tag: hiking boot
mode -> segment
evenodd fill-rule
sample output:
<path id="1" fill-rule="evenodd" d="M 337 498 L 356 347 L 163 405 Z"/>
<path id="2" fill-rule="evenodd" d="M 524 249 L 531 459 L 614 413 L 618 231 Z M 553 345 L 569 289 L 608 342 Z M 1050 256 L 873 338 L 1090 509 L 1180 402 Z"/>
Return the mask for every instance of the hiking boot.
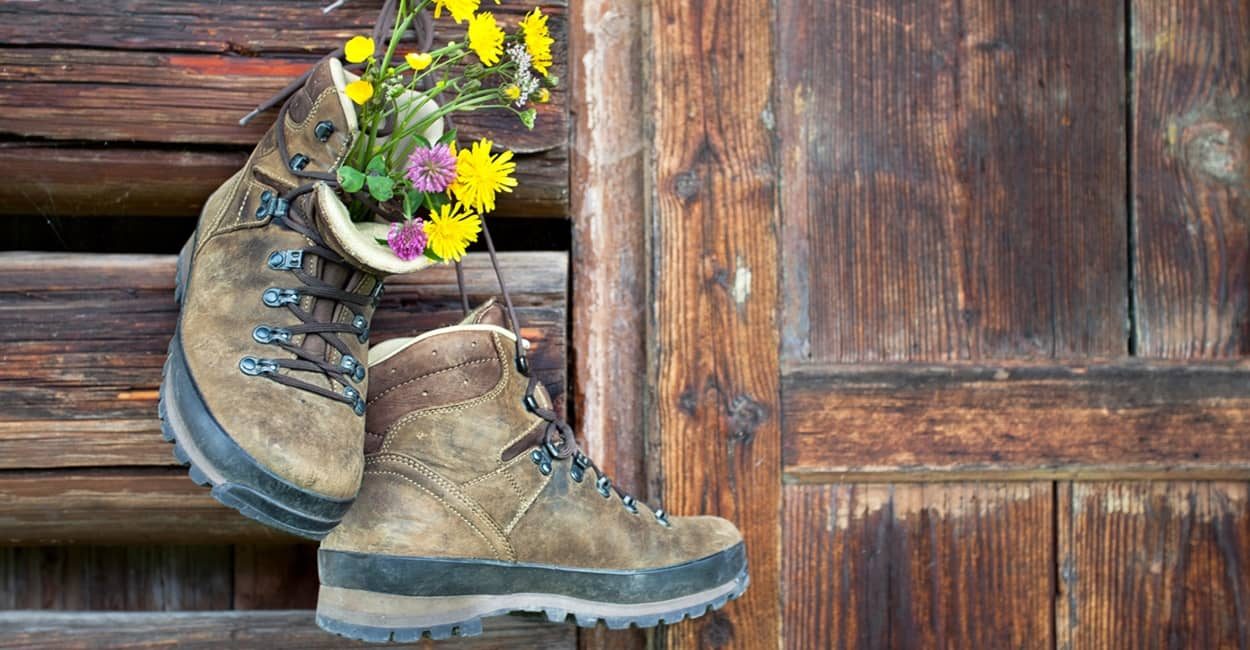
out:
<path id="1" fill-rule="evenodd" d="M 327 58 L 315 66 L 285 103 L 276 121 L 244 166 L 209 198 L 194 234 L 179 256 L 175 291 L 182 308 L 165 367 L 160 404 L 163 433 L 196 482 L 210 487 L 216 499 L 263 523 L 300 536 L 319 540 L 340 521 L 355 497 L 361 478 L 369 323 L 386 275 L 416 271 L 430 263 L 424 258 L 404 263 L 375 239 L 386 235 L 385 223 L 354 223 L 335 192 L 335 172 L 358 136 L 357 115 L 343 88 L 351 77 L 336 58 Z"/>
<path id="2" fill-rule="evenodd" d="M 481 618 L 515 611 L 544 612 L 552 622 L 571 618 L 584 627 L 604 621 L 609 628 L 644 627 L 700 615 L 744 593 L 748 580 L 744 545 L 736 527 L 716 517 L 670 517 L 619 492 L 578 448 L 570 429 L 555 415 L 548 393 L 525 373 L 524 349 L 500 306 L 489 302 L 457 325 L 410 338 L 385 341 L 371 351 L 364 479 L 357 500 L 339 527 L 323 540 L 319 552 L 320 591 L 316 619 L 322 628 L 347 637 L 371 641 L 413 641 L 426 634 L 434 638 L 481 633 Z"/>

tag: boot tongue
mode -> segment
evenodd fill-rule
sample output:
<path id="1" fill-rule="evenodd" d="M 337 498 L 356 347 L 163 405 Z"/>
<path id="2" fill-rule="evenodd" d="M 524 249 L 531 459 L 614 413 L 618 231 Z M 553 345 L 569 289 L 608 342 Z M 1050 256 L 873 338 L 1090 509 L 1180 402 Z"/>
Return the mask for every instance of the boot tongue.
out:
<path id="1" fill-rule="evenodd" d="M 472 311 L 461 321 L 460 325 L 477 324 L 484 324 L 495 325 L 501 327 L 507 327 L 507 316 L 506 311 L 493 297 Z"/>
<path id="2" fill-rule="evenodd" d="M 376 222 L 353 222 L 346 207 L 331 187 L 323 182 L 316 185 L 315 199 L 317 203 L 315 227 L 325 240 L 326 244 L 338 253 L 353 267 L 370 274 L 383 277 L 391 275 L 412 273 L 432 265 L 434 261 L 424 256 L 419 256 L 413 260 L 402 260 L 386 245 L 386 238 L 389 228 L 388 224 Z"/>

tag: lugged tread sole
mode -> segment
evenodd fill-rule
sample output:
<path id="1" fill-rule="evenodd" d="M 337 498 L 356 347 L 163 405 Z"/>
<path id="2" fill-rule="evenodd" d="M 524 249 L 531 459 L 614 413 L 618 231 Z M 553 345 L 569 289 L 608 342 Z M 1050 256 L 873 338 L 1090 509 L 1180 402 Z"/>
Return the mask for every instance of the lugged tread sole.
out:
<path id="1" fill-rule="evenodd" d="M 415 609 L 425 603 L 452 608 L 455 598 L 441 597 L 426 599 L 343 589 L 322 585 L 315 621 L 322 629 L 348 639 L 377 643 L 394 642 L 413 642 L 425 638 L 440 640 L 460 636 L 474 636 L 482 633 L 482 619 L 517 612 L 541 612 L 551 622 L 572 622 L 581 627 L 593 627 L 601 623 L 610 629 L 643 628 L 676 623 L 688 618 L 697 618 L 712 610 L 720 609 L 728 602 L 742 595 L 750 582 L 745 566 L 739 575 L 729 583 L 694 596 L 666 601 L 676 603 L 671 609 L 664 609 L 664 603 L 646 603 L 635 605 L 618 605 L 610 603 L 574 602 L 555 594 L 517 594 L 473 597 L 481 600 L 486 609 L 446 621 L 429 622 L 419 625 L 392 625 L 366 624 L 363 619 L 373 619 L 371 623 L 388 623 L 387 618 L 395 618 L 398 624 L 404 617 L 375 612 L 369 613 L 341 611 L 328 601 L 338 600 L 353 602 L 355 607 L 366 606 L 371 598 L 396 607 Z M 619 610 L 616 614 L 604 614 L 595 608 Z M 501 607 L 489 606 L 500 601 L 512 601 Z M 517 606 L 518 601 L 531 603 Z M 629 614 L 632 608 L 638 614 Z M 358 620 L 346 620 L 350 616 Z"/>

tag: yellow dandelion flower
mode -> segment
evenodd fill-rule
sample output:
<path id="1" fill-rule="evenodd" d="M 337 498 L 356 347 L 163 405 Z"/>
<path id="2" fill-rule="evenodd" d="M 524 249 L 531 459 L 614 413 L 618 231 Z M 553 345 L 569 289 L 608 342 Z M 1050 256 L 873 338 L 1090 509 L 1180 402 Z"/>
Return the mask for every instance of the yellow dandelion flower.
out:
<path id="1" fill-rule="evenodd" d="M 545 103 L 549 102 L 551 96 L 550 91 L 546 88 L 540 88 L 537 94 L 537 101 L 540 103 Z"/>
<path id="2" fill-rule="evenodd" d="M 478 214 L 474 213 L 461 203 L 443 205 L 438 210 L 432 210 L 424 226 L 428 247 L 440 258 L 447 261 L 460 261 L 464 255 L 468 245 L 476 241 L 481 228 L 481 220 Z"/>
<path id="3" fill-rule="evenodd" d="M 503 53 L 503 45 L 506 35 L 504 31 L 500 28 L 493 14 L 489 12 L 481 12 L 473 15 L 469 22 L 466 35 L 469 48 L 473 50 L 484 65 L 491 66 L 499 61 Z"/>
<path id="4" fill-rule="evenodd" d="M 551 50 L 554 40 L 550 35 L 547 24 L 548 16 L 544 15 L 539 8 L 535 8 L 523 18 L 520 24 L 527 52 L 530 54 L 532 67 L 542 75 L 547 75 L 553 60 Z"/>
<path id="5" fill-rule="evenodd" d="M 514 101 L 520 98 L 521 90 L 516 84 L 510 84 L 503 89 L 503 94 L 509 101 Z"/>
<path id="6" fill-rule="evenodd" d="M 361 79 L 347 84 L 344 89 L 345 94 L 353 101 L 359 105 L 363 105 L 371 99 L 374 93 L 373 85 L 368 81 Z"/>
<path id="7" fill-rule="evenodd" d="M 436 19 L 441 17 L 442 10 L 446 8 L 453 20 L 457 23 L 462 23 L 473 15 L 477 10 L 480 4 L 480 0 L 434 0 L 434 16 Z"/>
<path id="8" fill-rule="evenodd" d="M 373 39 L 365 36 L 356 36 L 347 41 L 344 47 L 344 55 L 346 60 L 350 63 L 354 64 L 363 62 L 375 54 L 375 43 Z"/>
<path id="9" fill-rule="evenodd" d="M 428 53 L 409 53 L 405 55 L 405 62 L 415 71 L 420 71 L 430 66 L 432 62 L 432 56 Z"/>
<path id="10" fill-rule="evenodd" d="M 512 161 L 513 151 L 504 151 L 497 155 L 491 156 L 492 141 L 484 138 L 457 153 L 457 178 L 450 189 L 458 200 L 482 214 L 495 210 L 495 197 L 498 192 L 511 192 L 518 182 L 512 175 L 515 171 L 516 163 Z"/>

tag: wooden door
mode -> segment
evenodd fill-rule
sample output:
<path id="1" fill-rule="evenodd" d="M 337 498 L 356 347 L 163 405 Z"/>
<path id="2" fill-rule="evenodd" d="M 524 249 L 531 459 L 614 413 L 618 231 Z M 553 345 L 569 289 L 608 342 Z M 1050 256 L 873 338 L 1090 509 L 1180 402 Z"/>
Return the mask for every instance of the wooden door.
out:
<path id="1" fill-rule="evenodd" d="M 648 152 L 655 167 L 646 177 L 649 298 L 647 436 L 650 484 L 674 512 L 719 511 L 746 528 L 753 584 L 745 599 L 696 625 L 668 630 L 674 647 L 1250 648 L 1250 368 L 1242 357 L 1250 344 L 1250 178 L 1250 4 L 1215 0 L 882 2 L 809 0 L 684 2 L 656 0 L 646 12 Z"/>

